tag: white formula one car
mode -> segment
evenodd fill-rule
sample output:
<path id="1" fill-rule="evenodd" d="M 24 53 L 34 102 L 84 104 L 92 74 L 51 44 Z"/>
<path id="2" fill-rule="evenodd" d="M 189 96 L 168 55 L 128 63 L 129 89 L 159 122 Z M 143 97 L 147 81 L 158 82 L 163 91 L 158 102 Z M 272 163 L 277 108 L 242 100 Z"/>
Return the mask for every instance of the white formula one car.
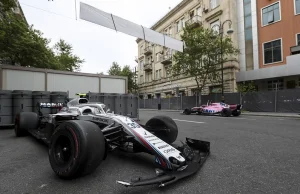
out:
<path id="1" fill-rule="evenodd" d="M 170 145 L 177 139 L 178 131 L 176 123 L 170 118 L 166 116 L 156 116 L 152 118 L 144 125 L 139 124 L 129 117 L 109 113 L 104 104 L 100 103 L 90 103 L 86 98 L 76 98 L 67 103 L 67 106 L 60 106 L 63 104 L 40 103 L 40 108 L 60 108 L 59 112 L 56 114 L 43 115 L 32 112 L 22 112 L 17 115 L 15 119 L 15 133 L 17 137 L 29 134 L 46 143 L 49 147 L 49 158 L 50 164 L 53 170 L 60 178 L 69 179 L 88 174 L 94 171 L 107 156 L 108 152 L 118 149 L 128 152 L 134 153 L 143 152 L 153 155 L 158 168 L 156 168 L 156 176 L 147 179 L 139 178 L 128 181 L 117 181 L 117 183 L 127 186 L 138 186 L 156 184 L 160 186 L 165 186 L 178 180 L 196 173 L 200 168 L 210 154 L 210 142 L 187 138 L 185 143 L 180 146 L 174 145 Z"/>

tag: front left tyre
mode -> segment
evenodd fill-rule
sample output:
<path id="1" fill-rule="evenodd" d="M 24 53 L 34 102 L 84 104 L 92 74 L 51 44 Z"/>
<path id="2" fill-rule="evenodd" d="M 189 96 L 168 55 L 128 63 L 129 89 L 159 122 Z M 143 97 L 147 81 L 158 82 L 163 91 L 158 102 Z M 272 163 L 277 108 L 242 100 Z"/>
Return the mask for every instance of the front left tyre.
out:
<path id="1" fill-rule="evenodd" d="M 104 158 L 106 149 L 105 144 L 105 139 L 102 132 L 97 125 L 91 122 L 79 120 L 74 121 L 68 121 L 60 125 L 56 130 L 51 138 L 49 146 L 49 159 L 51 166 L 53 170 L 60 178 L 67 179 L 77 178 L 77 177 L 86 175 L 91 173 L 100 165 Z"/>
<path id="2" fill-rule="evenodd" d="M 21 112 L 17 114 L 15 118 L 14 128 L 15 134 L 18 137 L 25 136 L 28 134 L 28 130 L 33 129 L 37 129 L 39 124 L 39 117 L 37 113 L 31 112 Z"/>

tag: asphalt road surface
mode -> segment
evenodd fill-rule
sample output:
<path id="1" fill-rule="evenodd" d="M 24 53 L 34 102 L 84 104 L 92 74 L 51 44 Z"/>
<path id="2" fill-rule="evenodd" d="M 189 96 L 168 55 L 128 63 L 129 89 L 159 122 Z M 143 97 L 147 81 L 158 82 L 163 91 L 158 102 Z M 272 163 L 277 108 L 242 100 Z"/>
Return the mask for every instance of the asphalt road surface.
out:
<path id="1" fill-rule="evenodd" d="M 237 118 L 226 118 L 210 116 L 186 115 L 181 115 L 177 112 L 140 111 L 141 122 L 145 123 L 150 117 L 159 114 L 171 116 L 176 122 L 180 130 L 178 140 L 183 140 L 187 137 L 211 141 L 211 155 L 199 172 L 195 175 L 164 188 L 159 188 L 155 186 L 150 186 L 134 188 L 129 188 L 116 184 L 116 180 L 129 181 L 131 177 L 140 176 L 145 177 L 154 176 L 154 158 L 145 154 L 127 154 L 116 152 L 110 155 L 93 174 L 70 181 L 58 179 L 51 169 L 48 159 L 47 147 L 31 137 L 15 138 L 13 130 L 0 130 L 0 193 L 86 193 L 120 194 L 129 193 L 139 194 L 156 193 L 189 193 L 223 193 L 300 193 L 300 119 L 267 117 L 242 116 Z"/>

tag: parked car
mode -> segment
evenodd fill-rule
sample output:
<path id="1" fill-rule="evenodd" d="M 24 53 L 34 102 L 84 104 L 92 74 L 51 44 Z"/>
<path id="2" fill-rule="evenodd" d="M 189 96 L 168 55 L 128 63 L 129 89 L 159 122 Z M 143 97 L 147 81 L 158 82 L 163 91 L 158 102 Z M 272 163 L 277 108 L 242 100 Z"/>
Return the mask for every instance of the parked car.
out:
<path id="1" fill-rule="evenodd" d="M 207 103 L 206 105 L 202 105 L 199 107 L 188 108 L 184 109 L 182 113 L 188 115 L 196 113 L 196 114 L 203 115 L 217 115 L 226 117 L 233 116 L 239 116 L 241 113 L 242 105 L 238 104 L 233 104 L 229 105 L 225 103 L 221 102 L 216 102 L 218 103 Z"/>

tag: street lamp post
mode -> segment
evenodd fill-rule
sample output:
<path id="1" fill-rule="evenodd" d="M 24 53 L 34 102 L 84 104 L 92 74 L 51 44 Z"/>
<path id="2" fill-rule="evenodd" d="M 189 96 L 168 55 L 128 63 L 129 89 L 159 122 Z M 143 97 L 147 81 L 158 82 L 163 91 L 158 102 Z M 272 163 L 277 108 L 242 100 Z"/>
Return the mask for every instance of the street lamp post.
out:
<path id="1" fill-rule="evenodd" d="M 221 49 L 220 53 L 221 57 L 221 61 L 222 65 L 221 72 L 222 88 L 222 100 L 223 104 L 225 102 L 224 93 L 224 72 L 223 55 L 223 42 L 224 28 L 224 24 L 227 22 L 229 22 L 229 30 L 228 28 L 227 33 L 228 35 L 233 33 L 235 31 L 231 28 L 232 22 L 231 20 L 228 20 L 224 21 L 221 25 L 217 24 L 216 24 L 211 28 L 215 28 L 213 27 L 218 26 L 219 28 L 219 34 L 221 37 L 221 44 L 220 42 L 221 48 L 219 49 Z"/>

